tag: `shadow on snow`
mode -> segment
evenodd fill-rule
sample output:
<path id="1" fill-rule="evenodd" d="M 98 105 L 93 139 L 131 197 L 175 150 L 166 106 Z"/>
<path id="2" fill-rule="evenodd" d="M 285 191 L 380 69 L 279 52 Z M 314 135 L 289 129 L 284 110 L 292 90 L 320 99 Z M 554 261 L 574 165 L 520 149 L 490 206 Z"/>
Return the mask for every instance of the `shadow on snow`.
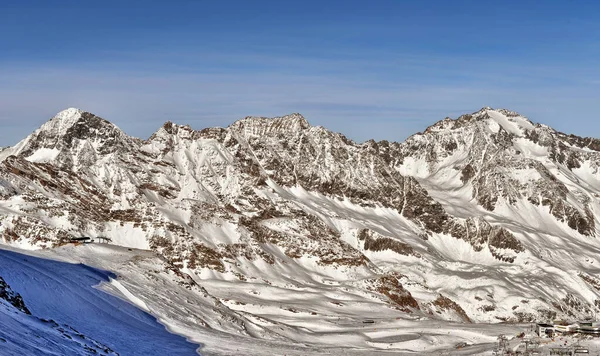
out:
<path id="1" fill-rule="evenodd" d="M 106 344 L 122 356 L 135 355 L 194 355 L 199 345 L 188 342 L 184 337 L 170 333 L 151 315 L 131 304 L 94 287 L 103 282 L 110 282 L 110 278 L 117 279 L 114 273 L 95 268 L 82 264 L 74 264 L 51 260 L 0 249 L 0 274 L 16 293 L 20 293 L 32 314 L 40 318 L 52 319 L 61 324 L 68 324 L 83 334 Z"/>

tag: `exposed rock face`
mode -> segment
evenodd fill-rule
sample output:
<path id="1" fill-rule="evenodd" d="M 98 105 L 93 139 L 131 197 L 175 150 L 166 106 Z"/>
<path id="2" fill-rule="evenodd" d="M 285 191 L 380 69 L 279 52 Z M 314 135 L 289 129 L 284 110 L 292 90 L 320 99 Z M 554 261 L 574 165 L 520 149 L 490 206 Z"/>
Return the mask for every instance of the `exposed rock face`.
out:
<path id="1" fill-rule="evenodd" d="M 120 155 L 136 147 L 135 139 L 129 137 L 113 124 L 88 112 L 84 112 L 78 109 L 71 108 L 61 112 L 38 129 L 27 138 L 20 142 L 14 147 L 1 152 L 0 156 L 15 155 L 24 157 L 33 162 L 51 162 L 62 169 L 69 170 L 82 169 L 93 165 L 104 156 L 119 151 Z"/>
<path id="2" fill-rule="evenodd" d="M 25 304 L 20 294 L 13 291 L 9 285 L 5 281 L 1 276 L 0 278 L 0 299 L 4 300 L 22 312 L 30 315 L 31 313 Z"/>
<path id="3" fill-rule="evenodd" d="M 478 112 L 462 116 L 455 120 L 446 119 L 431 126 L 422 134 L 416 134 L 403 143 L 395 146 L 394 155 L 400 158 L 396 166 L 401 171 L 406 171 L 405 161 L 422 162 L 428 172 L 420 178 L 430 179 L 450 169 L 459 171 L 461 185 L 471 187 L 472 196 L 480 206 L 489 211 L 494 211 L 499 204 L 515 205 L 519 201 L 526 200 L 533 205 L 547 207 L 554 217 L 582 235 L 594 236 L 596 232 L 595 220 L 590 209 L 590 196 L 577 189 L 569 189 L 560 175 L 563 169 L 571 172 L 585 164 L 592 170 L 593 174 L 597 174 L 600 154 L 596 149 L 598 140 L 565 135 L 543 125 L 535 124 L 515 112 L 485 108 Z"/>
<path id="4" fill-rule="evenodd" d="M 0 151 L 0 228 L 5 243 L 47 248 L 65 243 L 72 236 L 107 236 L 120 245 L 154 250 L 175 270 L 190 271 L 247 281 L 267 281 L 266 271 L 294 265 L 307 276 L 332 270 L 358 282 L 353 285 L 378 295 L 405 312 L 453 310 L 460 320 L 490 321 L 522 319 L 524 315 L 543 315 L 577 299 L 582 306 L 572 313 L 584 314 L 596 306 L 590 294 L 578 295 L 566 285 L 565 295 L 531 295 L 529 287 L 513 292 L 522 299 L 545 297 L 525 313 L 492 299 L 469 304 L 435 280 L 445 273 L 459 282 L 469 278 L 453 272 L 457 263 L 469 271 L 486 270 L 485 283 L 511 288 L 528 279 L 531 258 L 553 264 L 551 248 L 576 241 L 577 249 L 594 251 L 600 189 L 600 141 L 564 135 L 510 111 L 485 108 L 473 114 L 440 121 L 402 143 L 368 141 L 358 145 L 342 135 L 309 124 L 299 113 L 273 119 L 248 117 L 225 128 L 196 129 L 167 122 L 145 142 L 128 136 L 110 122 L 81 110 L 69 109 L 59 114 L 14 147 Z M 502 269 L 520 271 L 514 276 L 522 282 L 507 281 L 504 275 L 495 272 Z M 294 283 L 314 283 L 314 276 Z M 578 261 L 566 269 L 582 269 Z M 555 245 L 543 245 L 544 238 Z"/>
<path id="5" fill-rule="evenodd" d="M 448 298 L 442 295 L 438 295 L 440 296 L 430 304 L 436 309 L 436 312 L 440 313 L 445 312 L 449 312 L 456 315 L 461 320 L 467 322 L 472 322 L 464 310 L 455 302 Z"/>
<path id="6" fill-rule="evenodd" d="M 364 250 L 375 251 L 379 251 L 390 250 L 395 252 L 399 254 L 407 255 L 411 255 L 416 254 L 414 250 L 411 246 L 396 239 L 389 237 L 382 236 L 376 232 L 368 229 L 362 229 L 358 231 L 357 236 L 358 240 L 364 241 Z"/>

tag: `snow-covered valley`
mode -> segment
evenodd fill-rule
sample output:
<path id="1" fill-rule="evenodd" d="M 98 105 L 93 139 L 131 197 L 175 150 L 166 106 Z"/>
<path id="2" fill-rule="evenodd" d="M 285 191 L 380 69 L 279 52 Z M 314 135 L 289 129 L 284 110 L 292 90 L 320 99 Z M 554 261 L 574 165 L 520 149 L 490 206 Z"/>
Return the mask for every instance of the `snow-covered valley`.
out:
<path id="1" fill-rule="evenodd" d="M 453 351 L 459 354 L 479 353 L 484 350 L 492 350 L 498 334 L 515 334 L 523 325 L 489 325 L 483 328 L 475 324 L 465 324 L 409 317 L 366 296 L 326 286 L 278 288 L 263 284 L 247 285 L 229 281 L 203 280 L 206 291 L 195 285 L 185 284 L 181 278 L 165 270 L 165 264 L 151 252 L 107 245 L 91 244 L 78 246 L 66 246 L 51 250 L 25 251 L 13 249 L 0 249 L 0 268 L 7 283 L 21 295 L 32 316 L 17 312 L 2 300 L 0 338 L 5 341 L 0 346 L 1 354 L 13 355 L 31 354 L 78 355 L 86 353 L 85 346 L 94 343 L 103 345 L 98 354 L 143 355 L 191 355 L 195 350 L 202 355 L 302 355 L 319 354 L 342 355 L 374 355 L 383 353 Z M 254 334 L 238 331 L 225 332 L 208 328 L 206 324 L 233 323 L 237 317 L 246 320 L 249 333 L 254 324 Z M 57 329 L 76 330 L 79 337 L 66 337 L 54 330 L 47 330 L 46 325 L 56 322 Z M 229 319 L 217 312 L 220 303 L 234 311 Z M 462 343 L 475 346 L 456 351 L 455 346 Z M 259 325 L 274 331 L 272 335 L 258 329 Z M 219 301 L 212 299 L 212 290 Z"/>

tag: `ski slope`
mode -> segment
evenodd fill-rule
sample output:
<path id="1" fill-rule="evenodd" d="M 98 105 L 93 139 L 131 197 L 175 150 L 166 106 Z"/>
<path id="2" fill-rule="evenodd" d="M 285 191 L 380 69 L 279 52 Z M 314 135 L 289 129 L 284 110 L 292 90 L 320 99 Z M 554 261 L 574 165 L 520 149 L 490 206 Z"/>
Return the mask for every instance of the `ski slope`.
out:
<path id="1" fill-rule="evenodd" d="M 0 347 L 0 355 L 82 355 L 82 350 L 78 347 L 69 347 L 69 340 L 58 332 L 52 334 L 42 326 L 46 324 L 38 319 L 52 320 L 65 330 L 71 328 L 85 336 L 78 342 L 83 342 L 90 337 L 109 347 L 120 355 L 192 355 L 200 345 L 188 342 L 182 337 L 169 332 L 155 317 L 125 299 L 108 293 L 101 288 L 117 275 L 79 263 L 71 263 L 0 249 L 0 274 L 9 285 L 22 296 L 32 315 L 18 314 L 11 313 L 7 306 L 0 313 L 0 337 L 6 340 Z M 120 291 L 125 292 L 124 287 Z"/>

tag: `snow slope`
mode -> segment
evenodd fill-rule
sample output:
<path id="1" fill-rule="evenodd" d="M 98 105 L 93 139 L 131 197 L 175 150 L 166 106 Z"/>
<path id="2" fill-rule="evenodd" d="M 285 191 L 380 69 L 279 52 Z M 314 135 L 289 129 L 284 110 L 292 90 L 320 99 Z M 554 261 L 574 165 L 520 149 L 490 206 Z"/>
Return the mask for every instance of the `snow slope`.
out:
<path id="1" fill-rule="evenodd" d="M 1 355 L 44 354 L 67 355 L 82 355 L 84 347 L 71 347 L 71 343 L 79 344 L 89 342 L 90 338 L 112 350 L 121 355 L 146 355 L 153 354 L 192 355 L 199 346 L 188 342 L 183 338 L 167 331 L 153 316 L 126 301 L 127 295 L 123 294 L 121 299 L 102 290 L 111 279 L 116 277 L 113 273 L 81 264 L 69 263 L 21 253 L 11 250 L 0 249 L 0 274 L 10 287 L 21 295 L 32 316 L 1 308 L 0 329 L 0 337 L 5 340 L 4 345 L 0 345 Z M 43 328 L 53 324 L 57 325 L 56 329 L 49 331 Z M 65 332 L 60 333 L 59 329 L 65 329 L 70 332 L 71 340 Z M 126 291 L 123 287 L 118 291 L 122 293 Z"/>
<path id="2" fill-rule="evenodd" d="M 78 355 L 88 351 L 94 354 L 123 355 L 194 354 L 197 347 L 166 331 L 157 321 L 170 331 L 181 335 L 200 346 L 198 350 L 201 355 L 404 355 L 427 354 L 466 355 L 491 355 L 498 335 L 507 335 L 512 349 L 520 346 L 520 340 L 514 336 L 524 332 L 531 334 L 530 324 L 466 324 L 425 317 L 409 318 L 388 308 L 381 308 L 376 301 L 359 294 L 348 293 L 347 287 L 333 292 L 326 285 L 295 289 L 296 295 L 282 289 L 256 284 L 249 290 L 245 284 L 210 281 L 206 284 L 217 294 L 226 294 L 227 298 L 219 298 L 234 311 L 228 319 L 220 319 L 214 308 L 221 304 L 205 290 L 190 287 L 185 278 L 170 271 L 162 260 L 150 252 L 107 245 L 64 246 L 51 250 L 26 251 L 14 249 L 0 249 L 2 274 L 10 276 L 14 291 L 38 289 L 45 300 L 38 310 L 36 296 L 23 291 L 23 300 L 31 306 L 32 315 L 23 314 L 0 298 L 0 349 L 3 355 L 39 354 Z M 273 334 L 249 335 L 242 332 L 224 332 L 206 326 L 217 321 L 222 324 L 233 321 L 236 317 L 247 318 L 249 328 L 253 322 L 280 332 L 287 330 L 289 339 L 273 338 Z M 579 342 L 593 350 L 600 350 L 600 342 L 593 340 Z M 542 339 L 542 348 L 555 347 L 556 343 L 546 345 Z M 61 284 L 56 292 L 52 291 L 53 283 Z M 38 274 L 41 267 L 46 278 Z M 90 283 L 102 283 L 91 288 Z M 41 319 L 42 314 L 53 319 Z"/>
<path id="3" fill-rule="evenodd" d="M 290 296 L 283 290 L 258 284 L 249 290 L 238 282 L 219 286 L 209 283 L 211 288 L 227 295 L 224 303 L 261 325 L 279 330 L 288 329 L 289 339 L 245 335 L 241 332 L 224 332 L 205 326 L 218 320 L 214 302 L 206 304 L 206 291 L 187 288 L 180 277 L 168 272 L 161 260 L 149 252 L 106 245 L 64 246 L 54 250 L 27 251 L 0 249 L 0 272 L 15 291 L 20 293 L 34 316 L 14 313 L 14 308 L 5 310 L 0 307 L 0 342 L 7 354 L 39 353 L 62 355 L 81 355 L 80 345 L 70 346 L 70 340 L 54 330 L 43 330 L 44 325 L 55 322 L 65 329 L 72 328 L 85 337 L 73 337 L 78 342 L 93 340 L 121 355 L 193 354 L 197 346 L 167 332 L 163 326 L 197 344 L 202 355 L 314 355 L 326 353 L 333 355 L 365 355 L 417 353 L 453 350 L 458 342 L 474 346 L 460 350 L 455 354 L 473 354 L 492 349 L 497 333 L 517 333 L 518 325 L 490 325 L 484 327 L 417 318 L 410 320 L 388 308 L 381 310 L 376 301 L 357 294 L 331 292 L 329 288 L 316 286 L 299 297 Z M 373 320 L 373 324 L 362 323 L 366 317 Z M 305 312 L 305 308 L 316 312 L 315 316 Z M 41 318 L 54 321 L 42 323 Z"/>

